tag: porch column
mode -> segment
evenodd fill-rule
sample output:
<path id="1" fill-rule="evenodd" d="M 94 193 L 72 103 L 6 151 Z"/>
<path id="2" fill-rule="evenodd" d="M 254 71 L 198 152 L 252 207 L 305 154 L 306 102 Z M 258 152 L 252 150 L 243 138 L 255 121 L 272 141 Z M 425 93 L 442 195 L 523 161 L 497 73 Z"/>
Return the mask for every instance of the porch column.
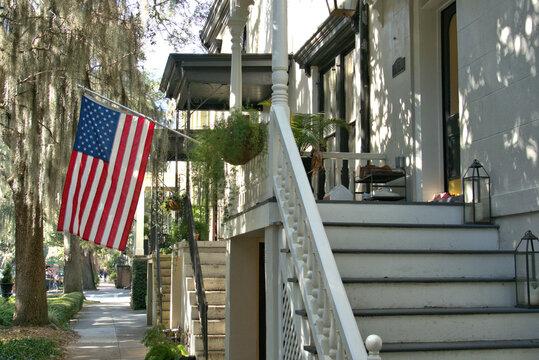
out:
<path id="1" fill-rule="evenodd" d="M 272 105 L 276 107 L 280 106 L 284 107 L 289 115 L 288 94 L 288 51 L 287 42 L 288 38 L 287 29 L 287 0 L 274 0 L 272 12 L 273 16 L 272 61 L 272 92 Z"/>
<path id="2" fill-rule="evenodd" d="M 229 103 L 230 109 L 237 108 L 241 109 L 242 105 L 242 80 L 241 43 L 243 31 L 245 27 L 249 11 L 248 6 L 254 3 L 252 0 L 234 0 L 230 2 L 230 16 L 228 24 L 231 37 L 231 72 L 230 95 Z"/>

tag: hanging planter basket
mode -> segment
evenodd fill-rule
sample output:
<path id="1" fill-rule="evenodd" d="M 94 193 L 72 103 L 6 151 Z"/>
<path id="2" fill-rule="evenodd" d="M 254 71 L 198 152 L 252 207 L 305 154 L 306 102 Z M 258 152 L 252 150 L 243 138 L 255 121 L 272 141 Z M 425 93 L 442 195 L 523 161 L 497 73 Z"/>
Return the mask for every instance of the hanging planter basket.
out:
<path id="1" fill-rule="evenodd" d="M 251 113 L 247 114 L 243 114 L 240 112 L 233 112 L 229 118 L 227 123 L 219 134 L 223 160 L 228 163 L 234 165 L 243 165 L 255 157 L 262 152 L 265 146 L 267 135 L 267 125 L 263 123 L 258 122 L 257 117 Z"/>
<path id="2" fill-rule="evenodd" d="M 262 147 L 248 146 L 252 144 L 248 144 L 247 146 L 241 147 L 237 147 L 232 151 L 225 151 L 223 154 L 223 160 L 228 163 L 234 165 L 244 165 L 258 155 L 262 151 Z"/>
<path id="3" fill-rule="evenodd" d="M 181 209 L 181 202 L 177 200 L 171 199 L 169 199 L 166 203 L 166 207 L 168 210 L 177 211 Z"/>

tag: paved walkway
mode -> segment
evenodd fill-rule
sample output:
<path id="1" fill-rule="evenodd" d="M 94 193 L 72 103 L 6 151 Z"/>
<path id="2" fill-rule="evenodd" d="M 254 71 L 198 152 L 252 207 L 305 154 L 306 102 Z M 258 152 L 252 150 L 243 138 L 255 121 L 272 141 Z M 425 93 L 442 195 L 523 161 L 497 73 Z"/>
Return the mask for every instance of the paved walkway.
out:
<path id="1" fill-rule="evenodd" d="M 94 304 L 85 304 L 78 314 L 72 328 L 81 336 L 79 340 L 68 348 L 69 354 L 68 359 L 105 360 L 127 360 L 144 359 L 147 349 L 140 343 L 147 328 L 145 310 L 134 311 L 129 307 L 130 299 L 129 290 L 116 289 L 111 283 L 101 283 L 96 291 L 85 291 L 86 300 L 100 301 Z"/>

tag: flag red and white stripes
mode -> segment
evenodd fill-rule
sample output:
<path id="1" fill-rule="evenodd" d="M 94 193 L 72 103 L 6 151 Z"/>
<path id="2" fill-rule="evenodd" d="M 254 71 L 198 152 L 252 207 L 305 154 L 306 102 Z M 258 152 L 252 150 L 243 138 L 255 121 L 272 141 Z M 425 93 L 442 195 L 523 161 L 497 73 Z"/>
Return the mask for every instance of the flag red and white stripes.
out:
<path id="1" fill-rule="evenodd" d="M 85 95 L 82 100 L 81 109 L 75 144 L 72 154 L 64 187 L 58 225 L 58 230 L 75 234 L 88 241 L 115 249 L 124 250 L 132 223 L 142 185 L 153 133 L 154 125 L 144 118 L 126 114 L 108 107 Z"/>

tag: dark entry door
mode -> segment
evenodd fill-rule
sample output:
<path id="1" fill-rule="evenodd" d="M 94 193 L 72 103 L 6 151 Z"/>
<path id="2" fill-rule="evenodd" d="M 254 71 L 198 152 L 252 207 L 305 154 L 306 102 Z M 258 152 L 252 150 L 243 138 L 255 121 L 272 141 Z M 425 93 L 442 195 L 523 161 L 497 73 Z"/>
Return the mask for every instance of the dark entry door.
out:
<path id="1" fill-rule="evenodd" d="M 459 114 L 458 62 L 457 30 L 456 17 L 456 4 L 454 3 L 442 11 L 442 88 L 443 104 L 443 143 L 444 165 L 444 190 L 453 194 L 461 194 L 460 166 L 460 137 Z"/>

